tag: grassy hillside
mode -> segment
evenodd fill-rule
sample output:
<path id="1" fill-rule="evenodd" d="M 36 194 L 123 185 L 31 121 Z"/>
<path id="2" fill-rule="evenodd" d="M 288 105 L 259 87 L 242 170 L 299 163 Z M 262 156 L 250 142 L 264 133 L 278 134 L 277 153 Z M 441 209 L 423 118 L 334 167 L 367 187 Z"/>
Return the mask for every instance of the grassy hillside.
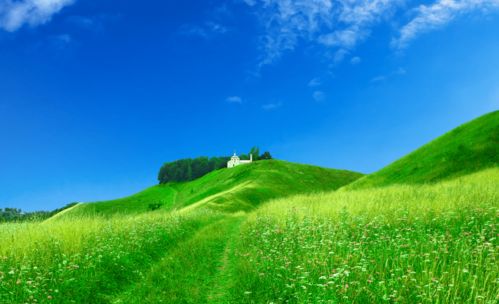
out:
<path id="1" fill-rule="evenodd" d="M 69 218 L 41 223 L 5 224 L 0 226 L 0 303 L 276 303 L 497 303 L 499 267 L 497 261 L 499 246 L 497 235 L 499 204 L 499 168 L 494 168 L 450 181 L 429 185 L 400 185 L 381 188 L 302 195 L 275 200 L 249 213 L 242 212 L 229 214 L 203 209 L 186 212 L 158 212 L 127 216 Z"/>
<path id="2" fill-rule="evenodd" d="M 109 295 L 123 291 L 145 275 L 151 267 L 167 252 L 175 248 L 177 243 L 190 238 L 205 226 L 210 225 L 226 218 L 222 214 L 206 210 L 200 210 L 188 214 L 168 213 L 162 212 L 131 216 L 117 216 L 109 218 L 96 217 L 72 218 L 38 223 L 4 224 L 0 225 L 0 288 L 0 303 L 109 303 Z"/>
<path id="3" fill-rule="evenodd" d="M 314 303 L 496 303 L 499 292 L 499 240 L 496 235 L 499 222 L 498 112 L 494 112 L 460 127 L 373 175 L 357 180 L 362 174 L 272 160 L 234 168 L 218 170 L 191 182 L 155 186 L 129 197 L 111 201 L 78 205 L 62 212 L 53 220 L 35 223 L 0 224 L 0 303 Z M 148 212 L 150 204 L 161 204 L 159 211 Z M 342 187 L 352 182 L 358 185 Z"/>
<path id="4" fill-rule="evenodd" d="M 335 190 L 360 178 L 363 174 L 342 170 L 336 170 L 275 160 L 261 161 L 231 169 L 220 169 L 191 182 L 181 183 L 175 183 L 154 186 L 132 196 L 116 200 L 86 204 L 81 204 L 59 216 L 60 217 L 90 215 L 135 214 L 149 211 L 150 204 L 160 204 L 162 210 L 188 210 L 203 206 L 216 210 L 233 212 L 251 210 L 264 201 L 275 198 L 296 194 Z"/>
<path id="5" fill-rule="evenodd" d="M 454 180 L 433 185 L 395 186 L 355 191 L 341 191 L 281 199 L 265 205 L 248 218 L 241 228 L 235 251 L 231 263 L 231 279 L 223 303 L 497 303 L 499 268 L 497 257 L 499 246 L 497 235 L 499 204 L 499 169 L 495 168 Z"/>
<path id="6" fill-rule="evenodd" d="M 499 165 L 499 110 L 482 116 L 451 131 L 377 172 L 360 179 L 346 188 L 353 189 L 400 184 L 432 183 L 441 180 L 455 177 L 479 171 L 486 168 L 494 167 Z"/>

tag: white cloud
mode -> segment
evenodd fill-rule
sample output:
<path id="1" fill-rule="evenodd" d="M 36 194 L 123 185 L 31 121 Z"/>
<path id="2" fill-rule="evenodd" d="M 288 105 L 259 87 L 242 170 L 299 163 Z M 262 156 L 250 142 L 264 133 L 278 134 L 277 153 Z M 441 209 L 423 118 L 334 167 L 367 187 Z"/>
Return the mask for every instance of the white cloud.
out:
<path id="1" fill-rule="evenodd" d="M 342 49 L 338 49 L 334 54 L 333 59 L 333 63 L 336 64 L 337 64 L 343 61 L 345 57 L 349 54 L 349 51 L 347 49 L 341 48 Z"/>
<path id="2" fill-rule="evenodd" d="M 275 110 L 281 107 L 282 105 L 282 103 L 280 102 L 276 103 L 270 103 L 262 105 L 262 109 L 266 111 L 270 111 Z"/>
<path id="3" fill-rule="evenodd" d="M 352 58 L 351 58 L 350 62 L 352 65 L 356 65 L 360 63 L 361 62 L 361 58 L 357 56 L 356 56 Z"/>
<path id="4" fill-rule="evenodd" d="M 377 76 L 371 79 L 370 82 L 373 83 L 377 83 L 385 81 L 387 78 L 387 77 L 383 75 L 378 75 L 380 76 Z"/>
<path id="5" fill-rule="evenodd" d="M 379 75 L 375 77 L 370 80 L 371 83 L 378 83 L 386 81 L 394 77 L 399 76 L 403 76 L 407 74 L 407 72 L 404 68 L 400 67 L 386 75 Z"/>
<path id="6" fill-rule="evenodd" d="M 313 97 L 316 102 L 323 102 L 325 100 L 326 96 L 324 92 L 322 91 L 316 91 L 313 93 Z"/>
<path id="7" fill-rule="evenodd" d="M 384 18 L 392 13 L 393 9 L 399 5 L 403 0 L 243 0 L 257 12 L 266 31 L 261 38 L 261 47 L 264 53 L 260 61 L 260 66 L 273 63 L 281 57 L 284 52 L 294 50 L 300 41 L 304 41 L 336 51 L 335 61 L 341 61 L 346 53 L 355 47 L 370 34 L 370 28 Z"/>
<path id="8" fill-rule="evenodd" d="M 407 72 L 404 68 L 400 67 L 394 71 L 393 72 L 392 74 L 395 75 L 403 75 L 407 74 Z"/>
<path id="9" fill-rule="evenodd" d="M 263 33 L 260 40 L 260 47 L 263 53 L 259 61 L 259 67 L 278 61 L 284 53 L 295 50 L 299 44 L 303 42 L 324 52 L 336 64 L 342 61 L 361 43 L 370 37 L 376 26 L 382 23 L 393 24 L 403 24 L 399 29 L 395 30 L 392 46 L 397 49 L 402 49 L 420 34 L 443 26 L 462 14 L 478 11 L 484 12 L 499 8 L 499 0 L 439 0 L 419 1 L 397 0 L 243 0 L 257 15 L 263 28 Z M 412 18 L 407 22 L 401 21 L 408 16 Z M 359 63 L 357 59 L 352 59 L 351 64 Z M 414 7 L 415 3 L 425 3 Z"/>
<path id="10" fill-rule="evenodd" d="M 226 101 L 229 103 L 237 104 L 241 104 L 243 101 L 241 97 L 239 96 L 230 96 L 226 98 Z"/>
<path id="11" fill-rule="evenodd" d="M 0 0 L 0 28 L 9 32 L 13 32 L 25 25 L 34 26 L 40 25 L 50 21 L 53 15 L 58 13 L 65 7 L 74 3 L 75 0 L 23 0 L 19 1 L 7 0 Z"/>
<path id="12" fill-rule="evenodd" d="M 213 38 L 215 36 L 224 34 L 230 31 L 226 26 L 215 22 L 205 22 L 203 25 L 193 25 L 189 24 L 183 25 L 180 29 L 180 33 L 184 35 L 191 36 L 198 36 L 207 39 Z"/>
<path id="13" fill-rule="evenodd" d="M 354 47 L 359 39 L 361 39 L 364 34 L 365 33 L 361 32 L 355 31 L 351 29 L 347 29 L 345 30 L 341 30 L 335 31 L 331 33 L 323 35 L 319 37 L 319 42 L 327 46 L 332 47 L 339 47 L 350 48 Z"/>
<path id="14" fill-rule="evenodd" d="M 279 59 L 284 51 L 293 50 L 296 46 L 300 39 L 315 39 L 317 34 L 322 27 L 331 25 L 332 6 L 332 0 L 299 0 L 295 1 L 289 0 L 245 0 L 246 4 L 256 10 L 262 23 L 265 28 L 265 32 L 261 38 L 261 47 L 264 53 L 260 61 L 260 66 L 270 64 Z"/>
<path id="15" fill-rule="evenodd" d="M 490 9 L 495 9 L 499 8 L 499 0 L 440 0 L 428 5 L 420 5 L 416 10 L 416 16 L 400 29 L 398 37 L 392 40 L 392 45 L 394 48 L 401 49 L 405 48 L 414 39 L 421 34 L 444 26 L 460 15 L 479 10 L 486 11 Z"/>
<path id="16" fill-rule="evenodd" d="M 322 83 L 321 79 L 316 77 L 309 81 L 308 86 L 311 87 L 317 87 L 322 85 Z"/>

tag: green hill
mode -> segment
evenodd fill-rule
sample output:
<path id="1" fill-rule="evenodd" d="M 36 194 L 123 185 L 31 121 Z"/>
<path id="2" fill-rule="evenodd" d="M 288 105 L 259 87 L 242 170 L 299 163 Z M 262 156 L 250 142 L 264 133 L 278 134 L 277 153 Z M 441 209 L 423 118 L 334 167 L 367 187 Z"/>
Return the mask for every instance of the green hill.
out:
<path id="1" fill-rule="evenodd" d="M 165 210 L 188 210 L 203 206 L 222 211 L 234 212 L 251 210 L 266 200 L 303 193 L 308 193 L 335 190 L 360 178 L 362 174 L 350 171 L 330 169 L 275 160 L 256 162 L 250 165 L 241 166 L 231 169 L 221 169 L 210 173 L 194 181 L 153 186 L 132 196 L 115 200 L 84 204 L 80 204 L 62 213 L 57 217 L 91 215 L 133 214 L 147 212 L 156 207 Z"/>
<path id="2" fill-rule="evenodd" d="M 375 173 L 364 177 L 346 187 L 348 189 L 354 189 L 384 186 L 395 184 L 412 184 L 431 183 L 472 173 L 488 168 L 498 166 L 499 162 L 499 110 L 480 117 L 451 131 Z"/>

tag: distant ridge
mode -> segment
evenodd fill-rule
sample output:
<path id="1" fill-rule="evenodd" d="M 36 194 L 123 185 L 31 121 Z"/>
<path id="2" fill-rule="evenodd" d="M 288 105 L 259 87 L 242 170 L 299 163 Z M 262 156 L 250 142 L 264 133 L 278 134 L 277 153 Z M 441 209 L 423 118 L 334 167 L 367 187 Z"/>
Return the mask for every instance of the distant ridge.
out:
<path id="1" fill-rule="evenodd" d="M 407 184 L 430 183 L 463 175 L 468 174 L 499 165 L 499 111 L 494 111 L 462 125 L 398 160 L 377 172 L 360 179 L 344 188 L 347 189 L 356 189 L 385 186 L 395 184 Z"/>

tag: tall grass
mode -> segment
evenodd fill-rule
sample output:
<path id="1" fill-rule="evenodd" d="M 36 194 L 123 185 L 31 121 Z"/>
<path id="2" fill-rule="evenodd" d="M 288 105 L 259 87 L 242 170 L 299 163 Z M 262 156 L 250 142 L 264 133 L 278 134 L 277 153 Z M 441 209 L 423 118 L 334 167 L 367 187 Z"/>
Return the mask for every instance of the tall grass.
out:
<path id="1" fill-rule="evenodd" d="M 130 217 L 116 217 L 108 219 L 96 218 L 85 218 L 51 221 L 41 223 L 0 225 L 0 303 L 106 303 L 111 295 L 120 292 L 131 283 L 142 278 L 148 271 L 151 265 L 166 253 L 176 243 L 192 235 L 200 228 L 223 217 L 215 212 L 200 211 L 195 213 L 184 215 L 160 213 L 151 213 L 147 215 Z"/>
<path id="2" fill-rule="evenodd" d="M 376 189 L 304 196 L 275 201 L 260 209 L 242 227 L 235 256 L 232 261 L 234 279 L 229 290 L 227 302 L 238 303 L 373 303 L 388 302 L 411 303 L 497 303 L 499 299 L 499 265 L 497 258 L 499 247 L 497 236 L 499 209 L 499 169 L 491 169 L 462 179 L 431 186 L 398 186 Z"/>
<path id="3" fill-rule="evenodd" d="M 211 302 L 218 303 L 217 298 L 225 292 L 224 278 L 220 276 L 222 270 L 226 267 L 225 263 L 228 253 L 227 244 L 236 233 L 243 216 L 235 215 L 207 226 L 202 229 L 191 238 L 180 244 L 152 268 L 148 275 L 132 288 L 115 299 L 112 303 L 190 303 L 195 304 Z"/>
<path id="4" fill-rule="evenodd" d="M 133 216 L 85 217 L 65 216 L 41 223 L 6 224 L 0 226 L 0 303 L 206 303 L 379 303 L 383 302 L 412 303 L 497 303 L 499 299 L 498 227 L 499 221 L 499 169 L 495 168 L 458 179 L 433 185 L 401 186 L 290 197 L 267 203 L 251 214 L 228 215 L 201 209 L 190 212 L 167 213 L 162 211 Z"/>

